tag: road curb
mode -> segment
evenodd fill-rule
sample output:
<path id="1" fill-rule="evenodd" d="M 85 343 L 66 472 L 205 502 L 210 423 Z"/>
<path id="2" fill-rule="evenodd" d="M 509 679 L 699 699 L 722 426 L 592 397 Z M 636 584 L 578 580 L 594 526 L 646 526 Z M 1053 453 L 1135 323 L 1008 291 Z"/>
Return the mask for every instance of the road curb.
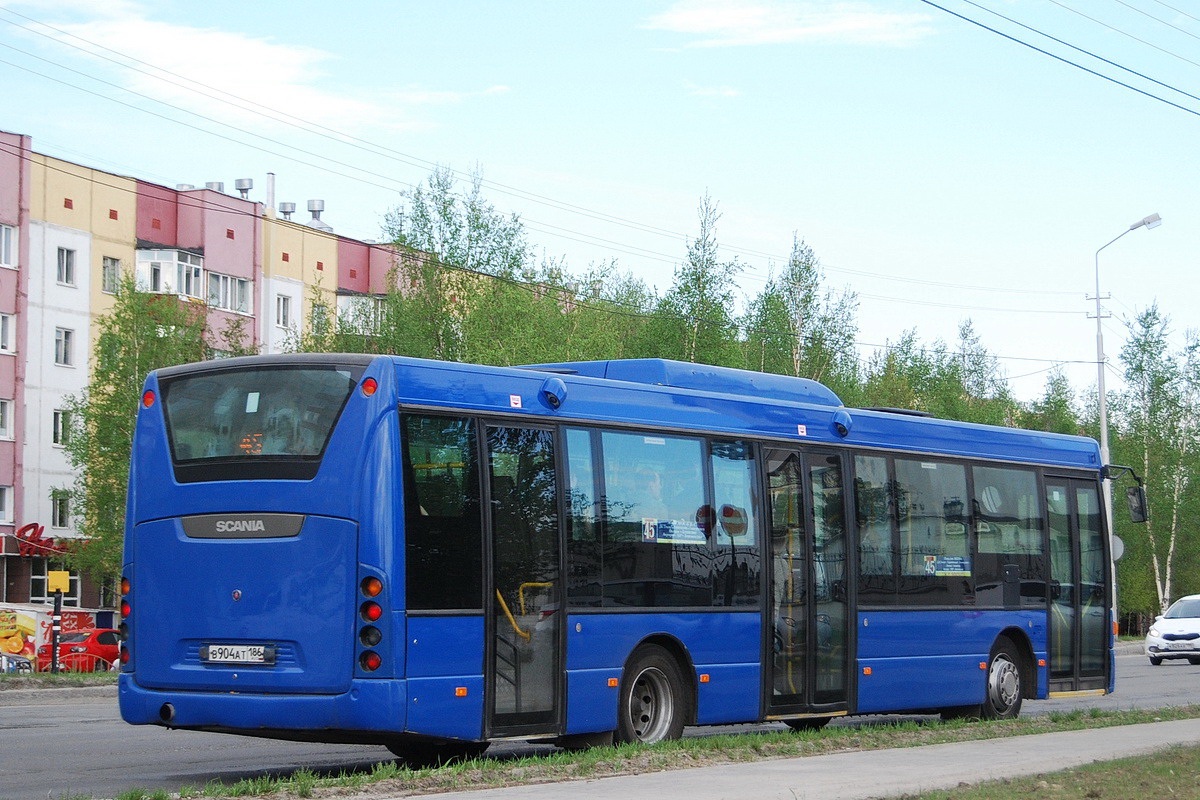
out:
<path id="1" fill-rule="evenodd" d="M 62 705 L 88 698 L 116 698 L 118 693 L 116 684 L 112 685 L 60 688 L 18 689 L 0 690 L 0 706 L 47 705 L 47 704 Z"/>

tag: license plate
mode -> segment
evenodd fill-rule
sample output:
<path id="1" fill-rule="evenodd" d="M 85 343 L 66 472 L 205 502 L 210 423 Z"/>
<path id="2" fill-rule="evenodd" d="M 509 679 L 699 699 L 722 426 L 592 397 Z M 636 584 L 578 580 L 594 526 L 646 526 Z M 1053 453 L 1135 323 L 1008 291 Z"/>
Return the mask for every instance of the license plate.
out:
<path id="1" fill-rule="evenodd" d="M 1171 642 L 1167 644 L 1168 649 L 1173 650 L 1193 650 L 1194 648 L 1193 642 L 1189 641 L 1184 641 L 1182 642 Z"/>
<path id="2" fill-rule="evenodd" d="M 275 647 L 270 645 L 212 644 L 200 647 L 200 661 L 207 663 L 240 664 L 273 664 L 275 660 Z"/>

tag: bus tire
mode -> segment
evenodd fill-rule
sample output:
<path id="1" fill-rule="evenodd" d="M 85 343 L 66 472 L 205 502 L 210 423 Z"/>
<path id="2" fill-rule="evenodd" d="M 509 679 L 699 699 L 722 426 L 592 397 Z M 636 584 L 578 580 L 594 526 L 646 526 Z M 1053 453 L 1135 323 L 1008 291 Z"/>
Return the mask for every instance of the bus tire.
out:
<path id="1" fill-rule="evenodd" d="M 656 645 L 644 645 L 636 650 L 630 658 L 621 682 L 618 711 L 618 726 L 614 738 L 617 743 L 639 743 L 648 744 L 681 738 L 689 706 L 683 675 L 675 658 L 663 648 Z"/>
<path id="2" fill-rule="evenodd" d="M 831 721 L 831 717 L 809 717 L 805 718 L 800 718 L 784 720 L 784 723 L 792 730 L 798 732 L 819 730 L 824 727 Z"/>
<path id="3" fill-rule="evenodd" d="M 469 760 L 481 756 L 489 746 L 489 742 L 479 742 L 455 740 L 414 739 L 398 739 L 385 745 L 401 762 L 413 769 L 439 766 L 450 763 Z"/>
<path id="4" fill-rule="evenodd" d="M 1017 717 L 1021 709 L 1023 689 L 1021 679 L 1020 656 L 1015 646 L 1007 638 L 1000 638 L 994 645 L 988 662 L 985 700 L 981 706 L 979 715 L 981 719 L 989 720 L 1010 719 Z"/>

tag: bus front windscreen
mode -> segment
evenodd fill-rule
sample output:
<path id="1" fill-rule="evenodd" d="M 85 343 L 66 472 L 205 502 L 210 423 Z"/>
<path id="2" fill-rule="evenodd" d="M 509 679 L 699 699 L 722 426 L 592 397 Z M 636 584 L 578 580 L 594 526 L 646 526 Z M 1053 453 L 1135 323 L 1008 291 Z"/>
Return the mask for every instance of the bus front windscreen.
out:
<path id="1" fill-rule="evenodd" d="M 168 439 L 178 482 L 249 479 L 310 479 L 316 474 L 322 455 L 346 401 L 364 369 L 348 365 L 327 366 L 308 365 L 270 368 L 207 371 L 164 378 L 161 386 Z"/>

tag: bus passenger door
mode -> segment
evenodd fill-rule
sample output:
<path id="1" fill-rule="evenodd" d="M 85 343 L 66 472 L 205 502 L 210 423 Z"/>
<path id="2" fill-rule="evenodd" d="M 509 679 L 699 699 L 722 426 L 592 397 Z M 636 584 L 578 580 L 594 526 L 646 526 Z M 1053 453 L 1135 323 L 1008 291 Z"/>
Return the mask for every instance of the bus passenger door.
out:
<path id="1" fill-rule="evenodd" d="M 488 699 L 487 735 L 492 736 L 557 733 L 559 728 L 560 660 L 562 587 L 559 572 L 559 529 L 554 440 L 551 430 L 509 427 L 487 427 L 487 539 L 491 547 L 487 622 L 490 647 L 486 656 Z"/>
<path id="2" fill-rule="evenodd" d="M 845 470 L 843 457 L 837 453 L 766 449 L 770 514 L 769 627 L 765 670 L 767 716 L 775 717 L 802 714 L 833 714 L 847 711 L 849 657 L 848 618 Z"/>
<path id="3" fill-rule="evenodd" d="M 1093 482 L 1046 477 L 1046 488 L 1049 519 L 1050 559 L 1051 571 L 1049 621 L 1050 692 L 1105 689 L 1108 685 L 1109 653 L 1111 637 L 1111 600 L 1107 550 L 1105 544 L 1100 488 Z"/>

